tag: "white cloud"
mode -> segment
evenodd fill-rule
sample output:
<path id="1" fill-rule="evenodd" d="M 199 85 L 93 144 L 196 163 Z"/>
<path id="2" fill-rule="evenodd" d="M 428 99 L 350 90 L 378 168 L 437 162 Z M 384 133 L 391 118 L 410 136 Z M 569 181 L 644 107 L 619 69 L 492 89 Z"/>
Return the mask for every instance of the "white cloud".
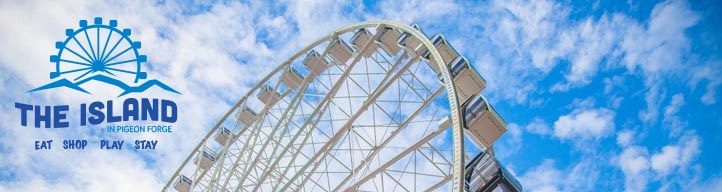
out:
<path id="1" fill-rule="evenodd" d="M 563 179 L 564 183 L 563 187 L 565 191 L 592 191 L 596 189 L 598 190 L 600 186 L 594 186 L 588 184 L 590 183 L 594 183 L 599 181 L 599 177 L 601 174 L 600 168 L 603 166 L 603 161 L 601 161 L 595 157 L 584 157 L 567 173 L 569 173 L 566 179 Z"/>
<path id="2" fill-rule="evenodd" d="M 705 93 L 699 98 L 702 103 L 706 105 L 711 105 L 717 102 L 716 90 L 722 83 L 722 77 L 719 76 L 720 72 L 720 69 L 722 69 L 722 63 L 718 60 L 709 61 L 702 66 L 693 67 L 690 71 L 693 71 L 692 77 L 688 84 L 693 89 L 698 84 L 702 82 L 706 82 L 707 84 L 705 87 Z"/>
<path id="3" fill-rule="evenodd" d="M 554 135 L 562 139 L 598 139 L 607 136 L 615 130 L 614 119 L 615 113 L 609 109 L 603 108 L 598 109 L 576 110 L 569 114 L 561 116 L 554 124 Z"/>
<path id="4" fill-rule="evenodd" d="M 498 156 L 502 157 L 506 157 L 512 154 L 514 154 L 518 151 L 523 147 L 523 132 L 522 127 L 515 123 L 509 123 L 508 125 L 507 132 L 500 138 L 499 143 L 495 144 L 495 150 Z"/>
<path id="5" fill-rule="evenodd" d="M 297 28 L 298 41 L 292 41 L 288 42 L 297 44 L 297 49 L 310 43 L 321 37 L 321 34 L 329 34 L 341 27 L 361 21 L 361 19 L 357 16 L 362 13 L 354 11 L 360 11 L 354 5 L 345 3 L 344 2 L 316 0 L 317 1 L 290 1 L 287 7 L 288 10 L 284 16 L 290 18 L 291 24 Z"/>
<path id="6" fill-rule="evenodd" d="M 617 158 L 617 164 L 621 169 L 625 176 L 625 191 L 644 191 L 649 181 L 647 177 L 650 164 L 647 151 L 645 148 L 637 146 L 631 146 L 623 150 L 623 151 Z"/>
<path id="7" fill-rule="evenodd" d="M 551 133 L 551 129 L 547 123 L 542 119 L 538 117 L 537 117 L 533 119 L 533 121 L 526 125 L 526 130 L 529 132 L 541 135 L 547 135 Z"/>
<path id="8" fill-rule="evenodd" d="M 659 106 L 662 100 L 660 97 L 664 97 L 664 93 L 660 93 L 662 92 L 660 83 L 650 83 L 648 82 L 662 81 L 658 78 L 653 80 L 647 80 L 645 83 L 649 84 L 647 88 L 649 88 L 645 94 L 645 100 L 647 105 L 647 109 L 641 111 L 637 114 L 642 122 L 649 124 L 656 122 L 659 115 Z"/>
<path id="9" fill-rule="evenodd" d="M 555 66 L 558 58 L 566 51 L 574 46 L 561 39 L 559 44 L 553 43 L 555 36 L 559 34 L 558 27 L 562 26 L 561 20 L 567 17 L 569 10 L 555 2 L 549 1 L 494 1 L 494 5 L 509 12 L 513 17 L 507 18 L 503 18 L 505 22 L 510 22 L 509 25 L 501 27 L 513 27 L 504 29 L 507 34 L 518 34 L 511 37 L 517 37 L 521 46 L 531 48 L 528 53 L 535 68 L 547 73 Z"/>
<path id="10" fill-rule="evenodd" d="M 555 160 L 551 159 L 544 159 L 541 164 L 531 168 L 519 178 L 520 181 L 523 185 L 525 191 L 538 192 L 569 191 L 586 191 L 595 190 L 594 186 L 588 185 L 588 183 L 592 183 L 597 181 L 599 176 L 599 164 L 590 158 L 583 158 L 583 159 L 570 165 L 568 168 L 557 168 Z"/>
<path id="11" fill-rule="evenodd" d="M 694 185 L 692 186 L 691 191 L 702 192 L 714 191 L 717 190 L 722 189 L 722 176 L 716 175 L 707 181 L 700 184 Z"/>
<path id="12" fill-rule="evenodd" d="M 665 176 L 670 174 L 676 171 L 684 171 L 695 158 L 699 155 L 700 151 L 700 143 L 699 138 L 695 135 L 684 135 L 676 145 L 668 145 L 663 147 L 661 151 L 652 155 L 651 160 L 651 168 L 660 176 Z"/>
<path id="13" fill-rule="evenodd" d="M 606 57 L 612 57 L 613 52 L 620 38 L 619 35 L 624 26 L 630 23 L 626 17 L 621 15 L 611 15 L 604 14 L 597 20 L 593 20 L 592 18 L 588 18 L 570 29 L 563 32 L 562 36 L 568 38 L 573 44 L 574 49 L 570 49 L 566 56 L 570 61 L 570 67 L 569 71 L 565 76 L 566 82 L 560 82 L 553 85 L 550 91 L 567 91 L 572 88 L 588 85 L 601 67 L 602 61 Z"/>
<path id="14" fill-rule="evenodd" d="M 552 1 L 494 1 L 481 4 L 486 7 L 457 9 L 459 14 L 444 15 L 435 20 L 420 20 L 420 23 L 435 26 L 425 31 L 430 35 L 437 31 L 453 31 L 464 35 L 467 40 L 451 38 L 452 43 L 458 51 L 468 58 L 472 64 L 476 66 L 480 73 L 489 83 L 485 92 L 489 98 L 499 97 L 511 101 L 515 104 L 527 104 L 529 97 L 540 90 L 536 82 L 542 79 L 557 63 L 559 59 L 571 49 L 572 44 L 560 38 L 559 33 L 565 28 L 564 21 L 568 14 L 568 8 Z M 463 21 L 464 25 L 449 26 L 444 23 L 457 20 Z M 471 2 L 459 3 L 458 7 L 471 7 Z M 447 10 L 441 7 L 437 10 Z M 469 17 L 472 15 L 480 17 Z"/>
<path id="15" fill-rule="evenodd" d="M 701 151 L 700 147 L 701 143 L 700 138 L 692 132 L 687 132 L 674 144 L 667 145 L 661 148 L 660 151 L 650 155 L 648 151 L 647 147 L 624 143 L 625 137 L 633 137 L 634 132 L 630 131 L 624 131 L 618 135 L 618 144 L 623 147 L 623 152 L 614 158 L 615 165 L 620 168 L 625 177 L 625 191 L 642 191 L 646 190 L 648 183 L 652 181 L 660 181 L 665 183 L 660 189 L 668 188 L 676 184 L 680 186 L 694 186 L 695 184 L 690 185 L 688 184 L 697 182 L 695 174 L 690 175 L 687 173 L 699 173 L 698 165 L 693 163 Z"/>
<path id="16" fill-rule="evenodd" d="M 682 120 L 682 118 L 677 115 L 681 107 L 685 106 L 684 96 L 681 92 L 672 96 L 669 103 L 665 108 L 662 122 L 664 123 L 663 127 L 667 127 L 670 132 L 670 136 L 676 137 L 680 135 L 688 123 Z"/>
<path id="17" fill-rule="evenodd" d="M 606 94 L 610 94 L 614 88 L 619 87 L 622 85 L 624 79 L 620 76 L 614 76 L 610 78 L 606 78 L 603 80 L 604 84 L 604 93 Z"/>
<path id="18" fill-rule="evenodd" d="M 690 46 L 689 40 L 685 34 L 685 30 L 690 27 L 696 25 L 700 18 L 697 14 L 690 9 L 686 2 L 682 1 L 666 1 L 656 5 L 651 13 L 649 22 L 646 27 L 631 27 L 627 32 L 622 42 L 622 48 L 625 52 L 624 63 L 631 72 L 638 68 L 648 73 L 660 72 L 664 72 L 675 69 L 674 66 L 680 66 L 684 64 L 683 55 L 689 51 Z"/>
<path id="19" fill-rule="evenodd" d="M 561 179 L 565 175 L 553 165 L 555 164 L 554 160 L 549 159 L 545 159 L 541 164 L 527 172 L 519 178 L 524 185 L 524 189 L 529 191 L 536 192 L 547 192 L 560 191 Z"/>
<path id="20" fill-rule="evenodd" d="M 398 21 L 402 23 L 425 23 L 438 21 L 446 16 L 450 15 L 462 8 L 458 3 L 451 0 L 433 0 L 431 1 L 416 0 L 412 1 L 406 1 L 403 3 L 399 3 L 395 1 L 381 1 L 378 5 L 382 15 L 375 15 L 369 14 L 365 16 L 369 19 L 377 20 L 378 19 Z"/>
<path id="21" fill-rule="evenodd" d="M 653 155 L 651 159 L 652 164 L 652 168 L 660 174 L 665 175 L 669 174 L 675 166 L 676 166 L 680 163 L 679 158 L 681 154 L 681 149 L 677 146 L 672 146 L 668 145 L 663 148 L 661 152 Z"/>
<path id="22" fill-rule="evenodd" d="M 665 117 L 670 117 L 676 114 L 683 105 L 685 104 L 684 99 L 684 95 L 680 93 L 673 95 L 669 104 L 666 108 L 664 113 Z"/>
<path id="23" fill-rule="evenodd" d="M 640 113 L 640 118 L 646 123 L 652 123 L 656 121 L 659 115 L 659 103 L 664 96 L 664 92 L 660 86 L 665 81 L 664 74 L 677 74 L 682 72 L 676 69 L 690 64 L 685 61 L 686 56 L 690 51 L 690 44 L 689 39 L 685 33 L 687 29 L 697 24 L 700 18 L 697 14 L 690 9 L 686 2 L 680 1 L 666 1 L 655 5 L 650 15 L 650 20 L 646 26 L 633 25 L 629 26 L 621 43 L 621 50 L 623 54 L 622 62 L 629 72 L 641 72 L 645 80 L 645 86 L 649 89 L 646 94 L 647 109 Z"/>
<path id="24" fill-rule="evenodd" d="M 477 61 L 481 66 L 481 73 L 496 83 L 489 85 L 489 90 L 492 94 L 499 94 L 503 97 L 519 103 L 525 103 L 530 95 L 537 91 L 538 87 L 532 82 L 537 81 L 548 73 L 567 52 L 573 48 L 573 42 L 559 34 L 565 27 L 563 22 L 568 15 L 569 9 L 553 1 L 494 1 L 489 9 L 490 19 L 479 25 L 485 29 L 481 37 L 490 39 L 488 44 L 493 45 L 488 54 L 489 59 L 484 61 Z M 501 55 L 510 55 L 507 57 L 498 57 Z"/>
<path id="25" fill-rule="evenodd" d="M 624 131 L 619 131 L 617 134 L 617 140 L 616 138 L 617 145 L 624 147 L 628 146 L 633 143 L 634 143 L 635 136 L 634 138 L 634 132 L 630 130 L 622 130 Z"/>
<path id="26" fill-rule="evenodd" d="M 639 174 L 648 169 L 650 165 L 648 160 L 646 150 L 637 146 L 633 146 L 625 149 L 622 153 L 619 158 L 622 169 L 625 173 L 633 174 L 634 175 Z"/>

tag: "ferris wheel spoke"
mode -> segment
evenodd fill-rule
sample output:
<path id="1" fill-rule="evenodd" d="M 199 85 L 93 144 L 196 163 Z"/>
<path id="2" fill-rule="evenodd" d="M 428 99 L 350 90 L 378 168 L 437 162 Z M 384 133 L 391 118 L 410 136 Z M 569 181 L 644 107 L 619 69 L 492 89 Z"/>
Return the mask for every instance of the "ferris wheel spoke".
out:
<path id="1" fill-rule="evenodd" d="M 75 70 L 63 71 L 59 73 L 61 74 L 65 74 L 72 73 L 85 70 L 89 70 L 92 68 L 90 67 L 85 67 L 87 68 L 73 69 Z"/>
<path id="2" fill-rule="evenodd" d="M 434 191 L 438 188 L 445 184 L 450 180 L 452 179 L 452 175 L 450 174 L 444 177 L 436 183 L 432 185 L 423 191 Z"/>
<path id="3" fill-rule="evenodd" d="M 100 45 L 99 47 L 100 39 L 100 28 L 96 28 L 96 47 L 97 49 L 96 58 L 100 58 Z"/>
<path id="4" fill-rule="evenodd" d="M 96 61 L 87 51 L 84 47 L 77 39 L 77 37 L 76 39 L 74 35 L 72 38 L 73 38 L 77 45 L 81 48 L 91 61 L 91 63 L 94 61 Z"/>
<path id="5" fill-rule="evenodd" d="M 67 60 L 63 59 L 58 60 L 62 62 L 66 62 L 68 63 L 80 65 L 87 66 L 92 66 L 92 65 L 88 63 L 84 63 L 76 61 Z"/>
<path id="6" fill-rule="evenodd" d="M 105 64 L 106 67 L 109 66 L 117 65 L 126 63 L 133 62 L 137 61 L 137 59 L 132 59 L 130 60 L 122 61 L 113 63 Z"/>
<path id="7" fill-rule="evenodd" d="M 388 73 L 386 77 L 383 78 L 387 81 L 383 81 L 369 96 L 367 101 L 359 107 L 357 112 L 342 126 L 337 131 L 333 136 L 322 148 L 327 149 L 329 148 L 329 145 L 335 145 L 341 137 L 342 133 L 346 132 L 350 128 L 352 123 L 360 116 L 360 112 L 367 109 L 367 107 L 376 102 L 376 99 L 387 89 L 391 86 L 392 82 L 396 81 L 411 65 L 411 63 L 406 63 L 398 72 L 394 73 Z M 322 160 L 329 154 L 328 151 L 318 151 L 311 160 L 314 161 L 320 156 Z M 311 169 L 311 173 L 315 172 L 319 166 L 316 163 Z M 301 180 L 301 184 L 304 184 L 310 177 L 310 173 L 309 176 L 305 176 L 305 178 Z M 305 166 L 300 170 L 304 173 L 309 166 Z M 299 173 L 292 178 L 292 182 L 300 176 Z M 362 50 L 368 47 L 366 44 Z M 358 61 L 359 58 L 357 58 L 353 64 Z M 283 190 L 287 189 L 287 187 L 280 189 Z M 394 64 L 398 65 L 399 63 Z"/>
<path id="8" fill-rule="evenodd" d="M 375 171 L 371 172 L 361 179 L 357 180 L 354 184 L 350 185 L 347 189 L 357 189 L 360 185 L 365 183 L 374 178 L 378 174 L 386 170 L 404 157 L 410 153 L 415 151 L 421 146 L 425 144 L 430 141 L 437 136 L 444 132 L 450 126 L 440 126 L 437 130 L 432 132 L 421 139 L 410 147 L 403 151 L 399 153 L 381 166 L 377 167 Z"/>
<path id="9" fill-rule="evenodd" d="M 138 73 L 126 70 L 119 69 L 107 67 L 105 69 L 114 71 L 126 73 L 131 74 L 136 74 Z"/>
<path id="10" fill-rule="evenodd" d="M 108 51 L 107 56 L 105 53 L 101 59 L 101 61 L 105 61 L 109 55 L 111 55 L 113 52 L 117 47 L 119 45 L 123 38 L 122 37 L 118 39 L 112 48 Z"/>
<path id="11" fill-rule="evenodd" d="M 76 80 L 80 79 L 85 76 L 95 71 L 91 70 L 88 70 L 87 72 L 81 75 L 74 79 L 74 81 L 78 81 Z"/>
<path id="12" fill-rule="evenodd" d="M 88 43 L 88 45 L 90 49 L 93 54 L 91 54 L 93 59 L 96 61 L 98 61 L 98 59 L 99 58 L 95 57 L 95 52 L 91 42 L 89 36 L 86 29 L 85 31 L 84 29 L 84 33 L 86 37 L 86 39 Z"/>
<path id="13" fill-rule="evenodd" d="M 113 33 L 112 33 L 113 31 L 112 30 L 108 30 L 108 34 L 105 42 L 104 45 L 102 52 L 99 57 L 101 61 L 102 60 L 103 60 L 105 56 L 106 52 L 106 49 L 108 45 L 109 40 Z"/>
<path id="14" fill-rule="evenodd" d="M 91 63 L 93 62 L 89 59 L 83 56 L 82 56 L 76 52 L 71 49 L 67 47 L 64 49 L 67 50 L 74 54 L 75 55 L 89 63 Z"/>
<path id="15" fill-rule="evenodd" d="M 376 146 L 380 148 L 383 148 L 389 144 L 402 130 L 406 128 L 408 124 L 412 123 L 415 118 L 426 108 L 430 105 L 433 100 L 443 91 L 443 88 L 439 88 L 436 92 L 425 100 L 423 105 L 421 106 L 414 112 L 402 123 L 400 123 L 396 131 L 395 131 L 388 137 L 384 137 L 382 142 Z M 358 172 L 364 167 L 368 168 L 371 166 L 367 166 L 366 167 L 367 163 L 371 163 L 372 159 L 378 154 L 380 150 L 372 150 L 369 154 L 365 156 L 363 161 L 354 169 L 354 172 Z M 354 175 L 348 175 L 342 182 L 337 185 L 334 191 L 340 190 Z"/>
<path id="16" fill-rule="evenodd" d="M 103 71 L 113 76 L 118 76 L 113 73 L 107 70 L 105 70 Z"/>
<path id="17" fill-rule="evenodd" d="M 121 52 L 110 58 L 111 59 L 103 60 L 104 64 L 105 63 L 109 62 L 113 60 L 126 52 L 130 50 L 131 50 L 132 47 L 129 47 L 127 48 Z"/>

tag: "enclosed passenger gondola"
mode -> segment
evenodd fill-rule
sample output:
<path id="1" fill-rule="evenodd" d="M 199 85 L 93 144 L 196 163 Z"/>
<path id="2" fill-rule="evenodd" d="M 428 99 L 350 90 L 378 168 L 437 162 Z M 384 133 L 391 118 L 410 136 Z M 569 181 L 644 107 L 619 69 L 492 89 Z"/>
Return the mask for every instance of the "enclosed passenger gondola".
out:
<path id="1" fill-rule="evenodd" d="M 392 28 L 382 26 L 377 29 L 378 36 L 376 37 L 376 41 L 385 52 L 390 56 L 395 56 L 401 49 L 401 48 L 397 43 L 401 34 L 397 31 Z"/>
<path id="2" fill-rule="evenodd" d="M 478 147 L 485 149 L 490 149 L 492 145 L 507 129 L 507 124 L 488 103 L 484 97 L 480 95 L 475 95 L 462 107 L 463 111 L 463 124 L 464 129 L 469 135 L 474 144 L 478 145 Z"/>
<path id="3" fill-rule="evenodd" d="M 203 169 L 206 170 L 215 162 L 216 158 L 215 154 L 206 149 L 199 152 L 194 161 L 195 164 L 199 166 Z"/>
<path id="4" fill-rule="evenodd" d="M 237 120 L 241 122 L 244 126 L 250 126 L 256 121 L 257 117 L 257 113 L 247 106 L 243 106 L 239 112 L 236 115 Z"/>
<path id="5" fill-rule="evenodd" d="M 221 145 L 225 145 L 227 140 L 230 138 L 231 138 L 231 131 L 228 129 L 224 127 L 220 127 L 215 135 L 214 139 L 217 143 Z"/>
<path id="6" fill-rule="evenodd" d="M 264 85 L 261 89 L 259 93 L 257 94 L 257 98 L 261 101 L 267 106 L 271 106 L 275 104 L 279 101 L 281 97 L 280 94 L 268 85 Z"/>
<path id="7" fill-rule="evenodd" d="M 336 63 L 341 65 L 345 65 L 348 60 L 352 57 L 353 53 L 353 49 L 341 39 L 337 38 L 331 43 L 330 54 Z"/>
<path id="8" fill-rule="evenodd" d="M 180 175 L 176 181 L 175 180 L 174 187 L 175 189 L 180 192 L 189 192 L 192 184 L 192 180 L 184 175 Z"/>
<path id="9" fill-rule="evenodd" d="M 355 49 L 360 51 L 362 47 L 371 41 L 372 35 L 369 31 L 363 28 L 358 30 L 357 30 L 355 34 L 353 35 L 351 39 L 351 43 L 354 47 Z M 376 51 L 377 47 L 376 43 L 371 43 L 367 49 L 362 53 L 360 54 L 365 57 L 369 57 Z"/>
<path id="10" fill-rule="evenodd" d="M 312 50 L 307 54 L 302 63 L 303 63 L 306 68 L 314 75 L 312 76 L 316 76 L 320 74 L 329 67 L 329 63 L 326 59 L 322 58 L 318 52 L 314 50 Z"/>
<path id="11" fill-rule="evenodd" d="M 493 154 L 481 152 L 469 163 L 466 165 L 465 172 L 465 183 L 466 191 L 475 192 L 521 192 L 523 189 L 518 180 L 504 167 L 496 159 Z"/>
<path id="12" fill-rule="evenodd" d="M 291 67 L 288 67 L 284 72 L 282 75 L 281 80 L 287 87 L 294 90 L 298 89 L 303 82 L 304 78 L 298 71 Z"/>
<path id="13" fill-rule="evenodd" d="M 459 99 L 461 103 L 465 102 L 474 95 L 478 94 L 485 89 L 486 85 L 486 80 L 480 75 L 478 73 L 468 61 L 466 58 L 460 56 L 451 62 L 450 67 L 451 72 L 455 87 L 458 94 Z"/>
<path id="14" fill-rule="evenodd" d="M 415 55 L 419 55 L 423 54 L 428 50 L 425 46 L 421 45 L 421 41 L 415 37 L 410 33 L 406 32 L 405 32 L 403 33 L 402 33 L 398 40 L 397 44 L 403 48 L 406 49 L 407 52 Z M 417 30 L 422 33 L 425 39 L 426 37 L 425 33 L 420 29 L 420 28 L 417 24 L 412 24 L 411 27 Z M 438 69 L 434 68 L 437 72 L 438 74 Z"/>

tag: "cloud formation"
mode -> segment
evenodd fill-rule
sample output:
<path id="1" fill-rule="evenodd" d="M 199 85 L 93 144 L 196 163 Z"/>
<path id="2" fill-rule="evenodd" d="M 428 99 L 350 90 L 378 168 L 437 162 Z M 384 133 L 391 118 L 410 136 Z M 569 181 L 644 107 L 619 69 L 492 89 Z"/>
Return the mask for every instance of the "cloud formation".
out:
<path id="1" fill-rule="evenodd" d="M 614 112 L 608 109 L 600 108 L 601 109 L 576 110 L 570 114 L 561 116 L 554 124 L 554 135 L 562 139 L 574 139 L 578 138 L 585 139 L 598 139 L 609 135 L 615 130 L 614 121 Z"/>

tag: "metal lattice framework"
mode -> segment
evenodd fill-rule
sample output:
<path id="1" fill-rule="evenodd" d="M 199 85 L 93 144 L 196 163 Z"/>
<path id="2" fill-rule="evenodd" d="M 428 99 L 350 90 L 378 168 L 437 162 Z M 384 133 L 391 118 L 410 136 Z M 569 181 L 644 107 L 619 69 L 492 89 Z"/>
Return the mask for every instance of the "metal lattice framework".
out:
<path id="1" fill-rule="evenodd" d="M 360 23 L 340 29 L 302 49 L 268 74 L 228 111 L 193 150 L 166 184 L 163 191 L 173 188 L 182 191 L 337 191 L 345 190 L 372 191 L 431 191 L 448 186 L 455 192 L 464 189 L 464 161 L 469 158 L 465 154 L 461 104 L 469 98 L 460 96 L 452 76 L 453 71 L 447 64 L 452 60 L 444 57 L 444 50 L 438 50 L 434 43 L 417 27 L 386 21 Z M 405 44 L 400 44 L 400 38 L 412 38 Z M 344 43 L 351 42 L 351 47 Z"/>

